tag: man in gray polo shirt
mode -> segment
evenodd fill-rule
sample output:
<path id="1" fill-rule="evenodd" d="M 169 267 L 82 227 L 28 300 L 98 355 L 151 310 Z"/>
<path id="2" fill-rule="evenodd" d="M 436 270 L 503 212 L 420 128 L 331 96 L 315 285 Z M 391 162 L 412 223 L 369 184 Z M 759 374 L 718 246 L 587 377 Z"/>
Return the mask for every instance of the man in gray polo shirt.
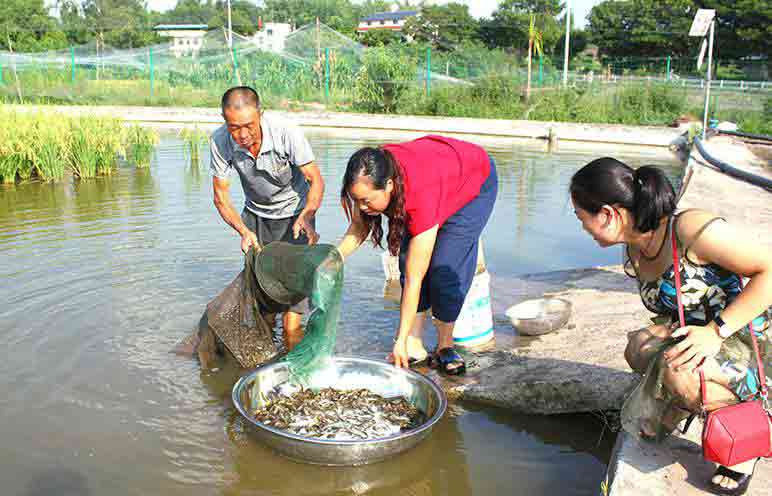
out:
<path id="1" fill-rule="evenodd" d="M 245 254 L 251 246 L 259 248 L 273 241 L 284 241 L 296 244 L 315 244 L 319 237 L 315 229 L 315 214 L 322 202 L 324 183 L 308 142 L 299 128 L 262 115 L 258 94 L 254 89 L 242 86 L 229 89 L 222 97 L 222 111 L 225 123 L 212 134 L 210 142 L 214 197 L 214 203 L 223 220 L 241 235 L 241 249 Z M 284 314 L 284 343 L 291 350 L 303 337 L 301 325 L 302 314 L 307 302 L 302 302 Z M 245 206 L 240 216 L 234 208 L 229 193 L 229 175 L 234 170 L 238 173 L 245 196 Z"/>

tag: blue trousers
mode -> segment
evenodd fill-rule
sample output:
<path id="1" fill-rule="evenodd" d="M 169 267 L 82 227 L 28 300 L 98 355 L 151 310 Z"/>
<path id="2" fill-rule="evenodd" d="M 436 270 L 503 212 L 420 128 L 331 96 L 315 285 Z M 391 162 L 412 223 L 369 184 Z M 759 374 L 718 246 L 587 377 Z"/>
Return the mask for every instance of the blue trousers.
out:
<path id="1" fill-rule="evenodd" d="M 417 312 L 423 312 L 431 308 L 434 317 L 440 321 L 450 323 L 457 320 L 467 294 L 471 286 L 476 270 L 479 240 L 481 234 L 493 210 L 498 190 L 498 179 L 494 161 L 491 157 L 491 173 L 483 184 L 478 195 L 449 218 L 439 229 L 428 270 L 423 280 Z M 400 278 L 401 283 L 404 287 L 407 254 L 410 237 L 406 235 L 402 242 L 399 259 Z"/>

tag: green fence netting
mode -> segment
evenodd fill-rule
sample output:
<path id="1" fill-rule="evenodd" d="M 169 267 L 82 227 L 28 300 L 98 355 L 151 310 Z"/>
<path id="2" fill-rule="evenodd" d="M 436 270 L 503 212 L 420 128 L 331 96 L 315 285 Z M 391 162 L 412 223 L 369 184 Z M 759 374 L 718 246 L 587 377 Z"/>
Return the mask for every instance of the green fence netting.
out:
<path id="1" fill-rule="evenodd" d="M 232 33 L 232 44 L 225 29 L 212 30 L 184 50 L 172 42 L 145 47 L 119 50 L 98 42 L 54 51 L 35 53 L 0 52 L 0 98 L 1 102 L 217 107 L 224 90 L 241 83 L 255 87 L 268 108 L 325 108 L 345 111 L 511 118 L 550 119 L 531 105 L 518 105 L 529 83 L 528 61 L 522 51 L 488 47 L 478 42 L 463 42 L 453 46 L 433 47 L 426 43 L 397 43 L 368 47 L 322 24 L 308 24 L 289 34 L 279 46 L 266 47 L 254 38 Z M 697 70 L 695 57 L 677 57 L 664 54 L 657 57 L 611 57 L 585 52 L 570 59 L 566 85 L 563 81 L 563 60 L 559 53 L 535 56 L 531 61 L 530 91 L 549 97 L 546 106 L 555 105 L 549 96 L 566 88 L 601 93 L 613 99 L 628 86 L 650 87 L 656 85 L 669 87 L 697 109 L 704 90 L 705 66 Z M 730 60 L 719 58 L 714 63 L 713 95 L 719 108 L 730 112 L 719 118 L 734 118 L 736 111 L 761 111 L 764 101 L 772 97 L 768 59 Z M 587 121 L 581 115 L 571 120 Z"/>

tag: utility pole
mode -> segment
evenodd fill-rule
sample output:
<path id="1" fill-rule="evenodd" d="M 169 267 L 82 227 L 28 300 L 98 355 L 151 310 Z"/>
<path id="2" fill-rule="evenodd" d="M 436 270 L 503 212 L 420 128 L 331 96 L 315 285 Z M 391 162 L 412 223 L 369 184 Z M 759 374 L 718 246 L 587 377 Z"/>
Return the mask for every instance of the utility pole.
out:
<path id="1" fill-rule="evenodd" d="M 708 60 L 706 80 L 706 86 L 704 107 L 703 128 L 702 136 L 703 140 L 706 138 L 706 134 L 708 121 L 709 107 L 711 83 L 712 71 L 712 62 L 714 39 L 715 23 L 715 19 L 713 19 L 710 24 L 708 54 Z"/>
<path id="2" fill-rule="evenodd" d="M 568 66 L 569 56 L 570 34 L 570 22 L 571 4 L 571 0 L 566 0 L 566 23 L 565 46 L 564 60 L 563 75 L 563 86 L 567 88 L 568 80 Z"/>
<path id="3" fill-rule="evenodd" d="M 706 36 L 707 34 L 708 52 L 708 63 L 706 75 L 704 110 L 702 135 L 702 139 L 706 139 L 710 98 L 710 93 L 712 70 L 712 62 L 714 38 L 715 26 L 715 10 L 711 9 L 698 9 L 693 21 L 689 32 L 689 36 L 703 38 L 702 44 L 697 63 L 697 69 L 700 70 L 705 52 Z"/>
<path id="4" fill-rule="evenodd" d="M 231 0 L 227 0 L 227 6 L 228 28 L 228 44 L 229 48 L 233 48 L 232 29 L 231 4 Z"/>
<path id="5" fill-rule="evenodd" d="M 320 20 L 318 16 L 316 18 L 316 41 L 317 57 L 317 61 L 321 60 L 320 34 Z"/>

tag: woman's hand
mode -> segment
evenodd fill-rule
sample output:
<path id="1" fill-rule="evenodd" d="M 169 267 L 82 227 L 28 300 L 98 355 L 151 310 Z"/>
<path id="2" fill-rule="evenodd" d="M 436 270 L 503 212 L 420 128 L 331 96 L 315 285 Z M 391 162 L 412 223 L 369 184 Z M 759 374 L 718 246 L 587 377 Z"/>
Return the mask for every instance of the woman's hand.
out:
<path id="1" fill-rule="evenodd" d="M 689 370 L 696 370 L 701 367 L 705 359 L 715 357 L 721 348 L 723 340 L 712 327 L 706 326 L 688 326 L 677 329 L 672 335 L 673 338 L 685 337 L 684 339 L 669 349 L 664 355 L 667 361 L 669 368 L 679 371 L 686 369 Z"/>
<path id="2" fill-rule="evenodd" d="M 407 339 L 398 338 L 395 341 L 392 354 L 394 361 L 394 365 L 399 368 L 405 368 L 409 367 L 408 359 L 409 360 L 407 349 Z"/>

